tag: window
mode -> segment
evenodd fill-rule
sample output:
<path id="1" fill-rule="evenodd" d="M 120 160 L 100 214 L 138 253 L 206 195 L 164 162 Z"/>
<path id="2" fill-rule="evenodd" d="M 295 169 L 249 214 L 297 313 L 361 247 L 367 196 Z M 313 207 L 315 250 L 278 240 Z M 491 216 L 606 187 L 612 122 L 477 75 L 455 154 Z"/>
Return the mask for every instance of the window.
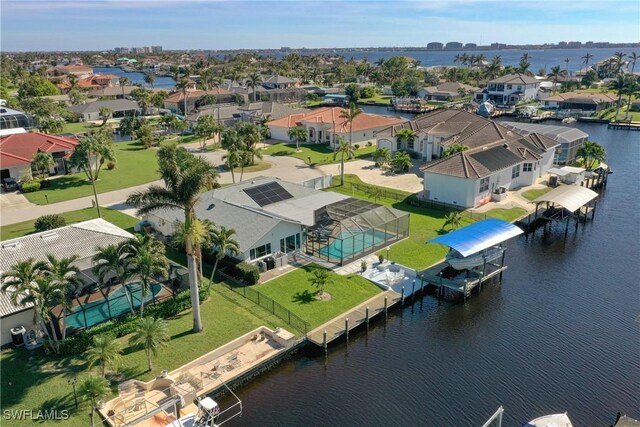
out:
<path id="1" fill-rule="evenodd" d="M 250 259 L 255 259 L 260 258 L 269 254 L 271 254 L 271 245 L 272 244 L 268 243 L 267 244 L 251 249 L 250 250 Z"/>
<path id="2" fill-rule="evenodd" d="M 520 165 L 517 165 L 512 168 L 512 179 L 519 177 L 520 173 Z"/>
<path id="3" fill-rule="evenodd" d="M 517 86 L 517 90 L 520 91 L 522 91 L 522 86 Z"/>
<path id="4" fill-rule="evenodd" d="M 523 172 L 531 172 L 532 170 L 532 163 L 524 163 L 523 166 Z"/>
<path id="5" fill-rule="evenodd" d="M 401 150 L 402 148 L 402 144 L 399 140 L 397 143 L 397 150 Z"/>
<path id="6" fill-rule="evenodd" d="M 413 141 L 409 141 L 408 144 L 408 149 L 410 150 L 414 150 L 414 143 Z"/>
<path id="7" fill-rule="evenodd" d="M 512 89 L 512 85 L 508 84 L 510 85 L 507 85 L 507 90 L 511 90 Z"/>
<path id="8" fill-rule="evenodd" d="M 485 177 L 487 178 L 482 178 L 480 182 L 480 187 L 479 192 L 481 193 L 487 191 L 489 187 L 489 177 Z"/>
<path id="9" fill-rule="evenodd" d="M 300 234 L 299 233 L 280 239 L 280 252 L 287 253 L 292 252 L 300 248 Z"/>

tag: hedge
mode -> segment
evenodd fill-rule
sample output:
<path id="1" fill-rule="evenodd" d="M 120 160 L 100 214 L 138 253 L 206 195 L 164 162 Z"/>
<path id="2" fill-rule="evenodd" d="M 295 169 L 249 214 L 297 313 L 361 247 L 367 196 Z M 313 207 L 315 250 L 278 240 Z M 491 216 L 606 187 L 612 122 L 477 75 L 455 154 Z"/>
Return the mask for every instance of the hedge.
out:
<path id="1" fill-rule="evenodd" d="M 80 331 L 69 337 L 60 343 L 59 355 L 79 355 L 84 353 L 93 343 L 94 336 L 111 335 L 119 338 L 134 332 L 136 320 L 139 318 L 139 313 L 134 314 L 129 314 L 123 317 L 105 322 L 100 324 Z M 190 292 L 188 290 L 180 293 L 172 298 L 145 308 L 145 316 L 167 319 L 175 316 L 191 307 Z M 199 291 L 199 298 L 202 303 L 206 298 L 206 290 L 201 288 Z"/>
<path id="2" fill-rule="evenodd" d="M 231 274 L 242 282 L 249 286 L 257 284 L 259 280 L 260 274 L 259 269 L 257 266 L 243 261 L 231 267 L 230 270 Z"/>
<path id="3" fill-rule="evenodd" d="M 37 191 L 41 189 L 41 185 L 40 182 L 36 181 L 31 181 L 33 182 L 28 182 L 21 184 L 21 191 L 24 193 L 28 193 Z"/>
<path id="4" fill-rule="evenodd" d="M 66 220 L 61 215 L 55 214 L 50 214 L 41 216 L 35 221 L 34 225 L 35 231 L 40 232 L 50 230 L 62 227 L 66 225 Z"/>

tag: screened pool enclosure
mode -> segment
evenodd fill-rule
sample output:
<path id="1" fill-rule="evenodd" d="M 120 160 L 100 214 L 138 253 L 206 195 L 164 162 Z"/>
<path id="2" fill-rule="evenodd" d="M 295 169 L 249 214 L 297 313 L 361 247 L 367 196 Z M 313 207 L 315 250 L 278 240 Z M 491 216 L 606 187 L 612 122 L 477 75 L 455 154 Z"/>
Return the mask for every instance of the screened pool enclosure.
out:
<path id="1" fill-rule="evenodd" d="M 329 205 L 315 212 L 315 225 L 308 230 L 307 241 L 307 252 L 318 258 L 341 265 L 363 256 L 371 253 L 392 243 L 407 237 L 409 233 L 409 214 L 393 208 L 357 199 L 349 198 Z"/>

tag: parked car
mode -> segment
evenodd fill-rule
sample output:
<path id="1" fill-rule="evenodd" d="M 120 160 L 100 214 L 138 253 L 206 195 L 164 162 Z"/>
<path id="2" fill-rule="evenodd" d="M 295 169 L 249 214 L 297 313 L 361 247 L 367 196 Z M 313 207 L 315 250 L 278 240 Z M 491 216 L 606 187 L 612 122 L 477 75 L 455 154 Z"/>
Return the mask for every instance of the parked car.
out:
<path id="1" fill-rule="evenodd" d="M 2 187 L 4 191 L 16 191 L 18 188 L 18 183 L 14 178 L 8 177 L 10 178 L 4 178 L 2 181 Z"/>

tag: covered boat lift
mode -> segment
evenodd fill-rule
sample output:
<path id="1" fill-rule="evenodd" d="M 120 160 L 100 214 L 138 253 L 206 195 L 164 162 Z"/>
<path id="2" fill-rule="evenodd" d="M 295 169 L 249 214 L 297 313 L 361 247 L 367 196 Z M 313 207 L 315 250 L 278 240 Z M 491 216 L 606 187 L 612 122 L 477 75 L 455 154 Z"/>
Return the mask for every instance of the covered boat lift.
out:
<path id="1" fill-rule="evenodd" d="M 449 289 L 462 294 L 465 301 L 476 286 L 481 289 L 483 283 L 492 278 L 498 276 L 502 281 L 502 273 L 508 267 L 504 265 L 505 253 L 504 242 L 523 233 L 522 229 L 508 222 L 497 219 L 486 219 L 430 240 L 426 243 L 437 243 L 448 246 L 451 250 L 445 261 L 431 267 L 423 272 L 423 280 L 437 287 L 439 295 L 444 295 L 445 290 Z M 499 263 L 494 261 L 500 257 Z"/>
<path id="2" fill-rule="evenodd" d="M 567 235 L 570 220 L 575 219 L 575 225 L 576 231 L 581 218 L 581 216 L 586 223 L 589 212 L 593 221 L 597 204 L 598 193 L 585 187 L 571 185 L 567 185 L 556 188 L 532 201 L 536 206 L 533 221 L 533 224 L 530 217 L 528 227 L 535 230 L 541 203 L 546 203 L 546 208 L 541 212 L 540 219 L 546 222 L 561 222 L 566 221 L 565 232 L 565 239 Z"/>

